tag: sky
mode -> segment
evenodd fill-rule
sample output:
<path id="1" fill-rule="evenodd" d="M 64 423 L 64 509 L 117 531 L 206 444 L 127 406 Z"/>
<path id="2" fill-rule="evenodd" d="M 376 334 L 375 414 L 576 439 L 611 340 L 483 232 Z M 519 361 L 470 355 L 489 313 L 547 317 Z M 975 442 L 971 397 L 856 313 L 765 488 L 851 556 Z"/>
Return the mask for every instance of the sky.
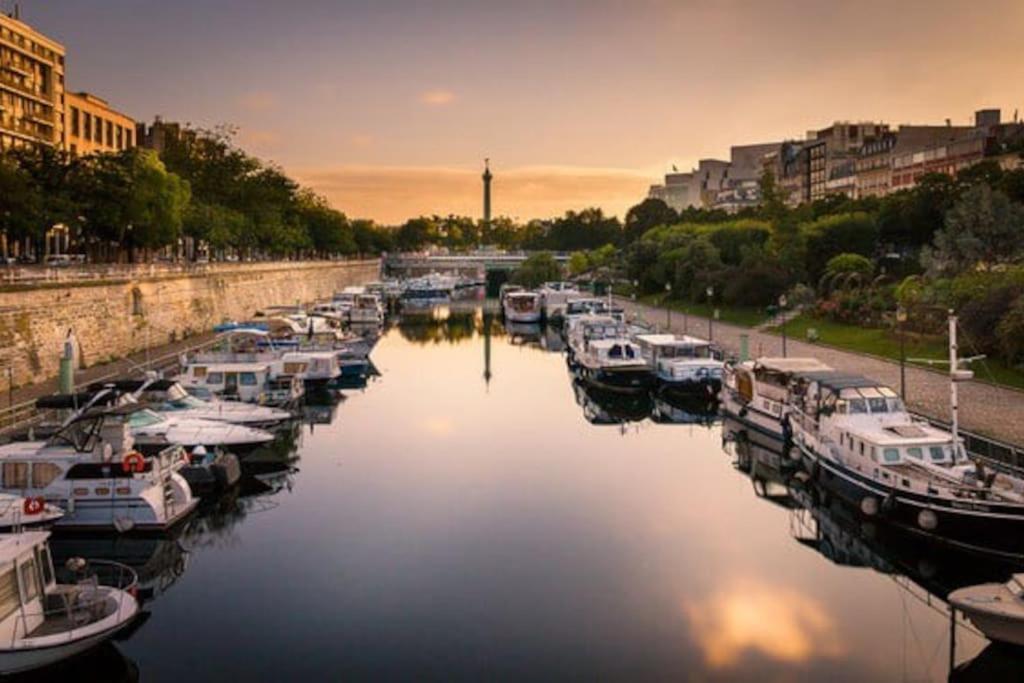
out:
<path id="1" fill-rule="evenodd" d="M 1000 107 L 1008 118 L 1024 104 L 1020 46 L 1024 41 L 1024 3 L 1019 0 L 861 0 L 854 2 L 811 0 L 631 0 L 461 1 L 325 0 L 21 0 L 23 19 L 66 45 L 68 88 L 93 92 L 140 121 L 157 116 L 205 127 L 236 125 L 240 144 L 318 190 L 346 214 L 394 224 L 423 213 L 480 215 L 482 159 L 492 159 L 494 212 L 527 221 L 593 205 L 620 216 L 674 165 L 685 171 L 702 158 L 728 158 L 730 145 L 793 139 L 837 120 L 880 120 L 890 123 L 968 123 L 975 108 Z"/>

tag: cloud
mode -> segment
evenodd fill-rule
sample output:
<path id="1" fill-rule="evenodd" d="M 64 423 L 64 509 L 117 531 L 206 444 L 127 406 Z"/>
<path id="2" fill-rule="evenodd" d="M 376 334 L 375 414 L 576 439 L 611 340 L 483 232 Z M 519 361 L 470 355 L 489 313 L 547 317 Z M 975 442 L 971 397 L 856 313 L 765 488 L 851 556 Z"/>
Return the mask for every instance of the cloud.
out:
<path id="1" fill-rule="evenodd" d="M 843 641 L 833 619 L 821 605 L 803 594 L 784 587 L 751 580 L 738 580 L 700 601 L 691 601 L 684 604 L 684 611 L 707 664 L 714 669 L 733 668 L 746 654 L 755 651 L 774 660 L 794 663 L 821 657 L 836 658 L 844 654 Z"/>
<path id="2" fill-rule="evenodd" d="M 273 93 L 266 91 L 250 91 L 239 96 L 236 100 L 237 104 L 243 109 L 250 112 L 263 112 L 272 110 L 276 108 L 278 104 L 278 99 Z"/>
<path id="3" fill-rule="evenodd" d="M 413 216 L 452 213 L 479 217 L 482 211 L 481 169 L 434 167 L 340 166 L 288 169 L 302 182 L 322 193 L 339 209 L 351 216 L 368 217 L 389 224 L 397 224 Z M 492 168 L 495 174 L 492 189 L 494 213 L 525 221 L 534 218 L 548 218 L 563 214 L 566 210 L 597 206 L 609 213 L 623 216 L 626 210 L 643 199 L 651 181 L 650 176 L 630 169 L 561 166 L 557 167 L 523 167 L 512 169 Z"/>
<path id="4" fill-rule="evenodd" d="M 419 101 L 423 104 L 430 106 L 444 106 L 449 104 L 455 100 L 456 96 L 452 91 L 444 89 L 435 89 L 422 92 L 419 96 Z"/>

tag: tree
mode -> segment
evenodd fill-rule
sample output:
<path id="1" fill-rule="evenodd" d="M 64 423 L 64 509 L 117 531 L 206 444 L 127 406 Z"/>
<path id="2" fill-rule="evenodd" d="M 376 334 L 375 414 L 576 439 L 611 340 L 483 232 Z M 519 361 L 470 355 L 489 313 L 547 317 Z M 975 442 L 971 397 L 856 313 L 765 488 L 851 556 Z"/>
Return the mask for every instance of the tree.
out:
<path id="1" fill-rule="evenodd" d="M 417 251 L 423 249 L 427 244 L 436 242 L 437 234 L 437 227 L 430 218 L 420 217 L 408 220 L 399 228 L 395 236 L 395 246 L 401 251 Z"/>
<path id="2" fill-rule="evenodd" d="M 542 252 L 529 256 L 512 275 L 511 281 L 529 288 L 536 288 L 546 282 L 559 280 L 562 276 L 562 269 L 550 252 Z"/>
<path id="3" fill-rule="evenodd" d="M 679 220 L 679 215 L 661 199 L 648 198 L 629 209 L 626 215 L 623 231 L 624 242 L 628 244 L 634 242 L 650 229 L 660 225 L 671 225 Z"/>
<path id="4" fill-rule="evenodd" d="M 934 248 L 925 255 L 926 264 L 933 273 L 956 273 L 977 268 L 987 270 L 1000 264 L 1016 262 L 1020 259 L 1024 248 L 1024 207 L 1011 202 L 1003 193 L 982 184 L 971 187 L 947 213 L 944 228 L 935 235 Z"/>
<path id="5" fill-rule="evenodd" d="M 0 157 L 0 232 L 4 232 L 11 240 L 20 240 L 26 238 L 37 240 L 39 227 L 37 223 L 40 199 L 37 188 L 32 184 L 30 176 L 13 161 L 5 157 Z"/>
<path id="6" fill-rule="evenodd" d="M 124 217 L 131 230 L 131 244 L 148 249 L 160 248 L 175 243 L 181 233 L 184 212 L 190 200 L 191 193 L 188 184 L 175 174 L 169 172 L 154 151 L 136 148 L 126 155 L 125 162 L 129 165 L 130 193 Z"/>
<path id="7" fill-rule="evenodd" d="M 806 246 L 806 255 L 805 270 L 812 282 L 816 282 L 825 271 L 826 265 L 833 256 L 846 253 L 867 256 L 873 255 L 877 248 L 878 236 L 878 229 L 872 216 L 862 213 L 852 213 L 827 216 L 801 226 Z"/>

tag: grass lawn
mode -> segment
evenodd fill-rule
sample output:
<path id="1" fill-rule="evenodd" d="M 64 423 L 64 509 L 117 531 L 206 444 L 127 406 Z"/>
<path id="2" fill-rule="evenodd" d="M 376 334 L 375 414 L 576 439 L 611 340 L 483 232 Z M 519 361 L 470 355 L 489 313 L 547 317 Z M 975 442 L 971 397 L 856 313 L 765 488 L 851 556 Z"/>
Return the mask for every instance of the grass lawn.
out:
<path id="1" fill-rule="evenodd" d="M 764 322 L 768 318 L 765 309 L 754 307 L 727 306 L 723 305 L 713 306 L 703 303 L 696 304 L 675 299 L 668 302 L 674 312 L 684 312 L 706 318 L 713 316 L 716 307 L 719 311 L 719 321 L 749 327 L 754 327 Z M 642 297 L 639 301 L 648 305 L 664 309 L 663 295 L 654 294 Z"/>
<path id="2" fill-rule="evenodd" d="M 867 328 L 835 322 L 806 315 L 802 315 L 786 324 L 786 334 L 793 339 L 807 340 L 807 331 L 812 328 L 816 330 L 819 342 L 840 348 L 866 353 L 895 360 L 900 358 L 899 336 L 889 329 Z M 977 379 L 1024 389 L 1024 372 L 994 359 L 987 359 L 972 364 Z M 946 339 L 924 339 L 908 336 L 906 342 L 906 358 L 948 359 L 948 348 Z M 935 368 L 945 371 L 947 366 L 938 364 Z M 967 355 L 971 351 L 962 347 L 961 352 Z M 777 327 L 772 329 L 772 333 L 780 333 Z"/>

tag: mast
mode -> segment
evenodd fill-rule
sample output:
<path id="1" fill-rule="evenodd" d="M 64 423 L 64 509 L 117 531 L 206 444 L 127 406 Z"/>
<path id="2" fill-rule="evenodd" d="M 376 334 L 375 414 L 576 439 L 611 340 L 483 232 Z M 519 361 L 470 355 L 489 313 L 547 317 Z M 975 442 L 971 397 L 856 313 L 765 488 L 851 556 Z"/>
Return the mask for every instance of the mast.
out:
<path id="1" fill-rule="evenodd" d="M 958 433 L 958 389 L 957 385 L 959 369 L 959 364 L 957 342 L 957 318 L 951 309 L 948 317 L 949 329 L 949 348 L 950 382 L 951 424 L 951 431 L 953 443 L 954 462 L 958 453 L 959 438 Z"/>

